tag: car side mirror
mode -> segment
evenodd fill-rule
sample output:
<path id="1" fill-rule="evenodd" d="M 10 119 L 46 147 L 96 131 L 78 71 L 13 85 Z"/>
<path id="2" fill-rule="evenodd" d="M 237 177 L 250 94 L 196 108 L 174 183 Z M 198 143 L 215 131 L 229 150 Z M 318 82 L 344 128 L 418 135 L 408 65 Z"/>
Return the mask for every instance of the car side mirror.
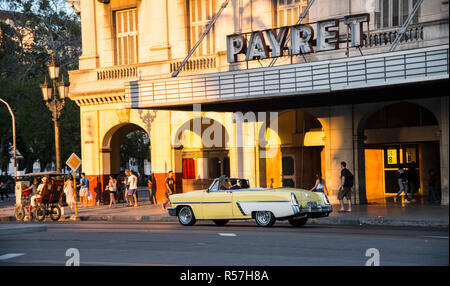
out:
<path id="1" fill-rule="evenodd" d="M 210 192 L 209 188 L 207 188 L 206 191 L 208 194 Z"/>

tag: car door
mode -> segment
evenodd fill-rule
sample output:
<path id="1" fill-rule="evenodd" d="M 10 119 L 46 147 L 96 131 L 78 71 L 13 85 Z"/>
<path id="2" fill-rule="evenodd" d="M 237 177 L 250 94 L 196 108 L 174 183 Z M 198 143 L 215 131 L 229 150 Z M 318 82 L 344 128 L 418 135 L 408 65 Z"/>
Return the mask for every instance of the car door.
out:
<path id="1" fill-rule="evenodd" d="M 204 193 L 202 199 L 202 203 L 203 217 L 206 219 L 229 219 L 233 217 L 232 209 L 233 195 L 232 191 L 224 190 L 212 190 Z"/>

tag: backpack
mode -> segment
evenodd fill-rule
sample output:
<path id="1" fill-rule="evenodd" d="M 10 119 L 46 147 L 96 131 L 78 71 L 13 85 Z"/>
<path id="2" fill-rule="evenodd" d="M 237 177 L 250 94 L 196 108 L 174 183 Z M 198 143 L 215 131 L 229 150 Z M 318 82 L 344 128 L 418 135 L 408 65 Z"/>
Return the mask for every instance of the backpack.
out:
<path id="1" fill-rule="evenodd" d="M 353 187 L 354 183 L 354 176 L 347 168 L 346 171 L 347 169 L 345 176 L 345 184 L 343 184 L 347 187 Z"/>

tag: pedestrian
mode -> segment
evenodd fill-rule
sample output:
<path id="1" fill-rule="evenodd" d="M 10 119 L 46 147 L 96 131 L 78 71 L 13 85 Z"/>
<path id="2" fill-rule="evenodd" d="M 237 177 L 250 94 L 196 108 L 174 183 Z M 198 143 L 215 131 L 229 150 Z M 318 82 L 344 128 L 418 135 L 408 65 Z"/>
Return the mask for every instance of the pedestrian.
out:
<path id="1" fill-rule="evenodd" d="M 149 200 L 151 203 L 156 205 L 157 204 L 156 191 L 156 184 L 155 177 L 153 173 L 152 172 L 148 178 L 148 184 L 149 196 Z"/>
<path id="2" fill-rule="evenodd" d="M 134 207 L 136 207 L 138 206 L 137 197 L 137 180 L 138 182 L 137 176 L 136 176 L 134 171 L 130 170 L 129 173 L 130 174 L 128 178 L 127 184 L 129 188 L 128 191 L 129 200 L 130 204 L 127 206 L 132 206 L 133 199 L 134 197 Z"/>
<path id="3" fill-rule="evenodd" d="M 128 193 L 129 187 L 128 180 L 130 176 L 130 170 L 125 170 L 125 176 L 123 181 L 124 189 L 124 198 L 126 202 L 126 206 L 131 206 L 130 202 L 129 201 Z"/>
<path id="4" fill-rule="evenodd" d="M 430 169 L 429 172 L 428 184 L 429 184 L 428 194 L 426 203 L 429 204 L 431 203 L 431 198 L 432 198 L 434 203 L 440 203 L 440 201 L 437 196 L 436 189 L 437 191 L 437 187 L 438 177 L 436 173 L 433 169 Z"/>
<path id="5" fill-rule="evenodd" d="M 412 162 L 409 168 L 408 167 L 407 178 L 409 185 L 409 191 L 411 203 L 416 201 L 414 197 L 415 195 L 418 191 L 418 183 L 416 170 L 413 166 L 415 165 L 415 162 Z"/>
<path id="6" fill-rule="evenodd" d="M 404 201 L 405 203 L 409 203 L 409 200 L 407 195 L 408 193 L 408 181 L 407 176 L 408 176 L 407 172 L 403 169 L 403 165 L 400 165 L 399 169 L 397 172 L 397 179 L 399 187 L 399 190 L 397 194 L 393 197 L 394 201 L 394 203 L 396 203 L 399 196 L 404 192 L 405 196 L 405 200 Z"/>
<path id="7" fill-rule="evenodd" d="M 31 207 L 36 207 L 37 205 L 37 201 L 41 196 L 41 194 L 44 189 L 45 186 L 46 188 L 46 183 L 48 179 L 47 177 L 43 177 L 40 184 L 38 186 L 34 195 L 31 197 L 30 202 Z"/>
<path id="8" fill-rule="evenodd" d="M 34 177 L 32 185 L 22 191 L 24 194 L 26 199 L 25 200 L 25 205 L 28 205 L 28 219 L 31 219 L 31 197 L 32 197 L 36 194 L 38 185 L 38 181 L 36 177 L 35 179 Z"/>
<path id="9" fill-rule="evenodd" d="M 83 205 L 79 207 L 88 207 L 88 199 L 90 194 L 89 189 L 89 181 L 87 177 L 86 179 L 85 173 L 81 173 L 81 177 L 80 184 L 76 186 L 79 187 L 81 187 L 80 190 L 79 194 L 80 192 L 81 205 Z"/>
<path id="10" fill-rule="evenodd" d="M 173 177 L 173 172 L 170 170 L 168 173 L 168 175 L 165 180 L 166 188 L 166 200 L 163 206 L 165 209 L 166 207 L 169 202 L 169 196 L 173 194 L 175 189 L 175 181 Z"/>
<path id="11" fill-rule="evenodd" d="M 1 200 L 0 201 L 3 201 L 3 185 L 4 183 L 1 179 L 0 181 L 0 190 Z"/>
<path id="12" fill-rule="evenodd" d="M 329 195 L 327 187 L 325 182 L 320 171 L 316 175 L 316 181 L 315 186 L 309 191 L 314 191 L 325 193 L 324 191 L 326 191 L 326 195 L 328 196 Z"/>
<path id="13" fill-rule="evenodd" d="M 2 200 L 3 202 L 5 195 L 9 202 L 10 200 L 8 193 L 9 192 L 11 188 L 9 183 L 6 178 L 2 183 L 0 188 L 1 198 L 1 202 Z"/>
<path id="14" fill-rule="evenodd" d="M 341 162 L 341 175 L 340 177 L 341 181 L 341 185 L 339 189 L 338 195 L 338 199 L 340 204 L 340 207 L 339 212 L 350 212 L 352 211 L 351 206 L 351 189 L 353 186 L 353 179 L 354 179 L 353 175 L 346 167 L 346 162 L 342 161 L 344 162 Z M 348 202 L 348 208 L 346 211 L 344 208 L 343 198 L 346 198 Z"/>
<path id="15" fill-rule="evenodd" d="M 73 181 L 72 176 L 69 175 L 68 179 L 65 181 L 64 186 L 64 192 L 66 196 L 66 201 L 70 209 L 73 210 L 75 202 L 73 185 Z"/>
<path id="16" fill-rule="evenodd" d="M 114 208 L 116 208 L 116 203 L 115 196 L 117 192 L 117 180 L 111 175 L 110 174 L 109 179 L 108 185 L 107 187 L 109 191 L 110 197 L 110 203 L 109 208 L 113 207 L 112 206 L 112 204 L 114 204 Z"/>

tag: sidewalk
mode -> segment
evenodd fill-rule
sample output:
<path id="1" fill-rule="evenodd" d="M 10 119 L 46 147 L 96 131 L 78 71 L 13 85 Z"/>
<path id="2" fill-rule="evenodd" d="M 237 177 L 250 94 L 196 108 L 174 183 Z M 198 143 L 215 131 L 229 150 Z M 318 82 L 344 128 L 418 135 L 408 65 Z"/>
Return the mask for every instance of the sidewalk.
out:
<path id="1" fill-rule="evenodd" d="M 0 235 L 20 234 L 24 233 L 37 232 L 46 231 L 47 227 L 44 225 L 37 225 L 17 224 L 0 224 Z"/>
<path id="2" fill-rule="evenodd" d="M 449 218 L 449 206 L 429 205 L 418 202 L 407 205 L 395 204 L 388 204 L 354 205 L 352 213 L 338 213 L 339 205 L 333 205 L 333 212 L 327 218 L 310 219 L 307 223 L 314 224 L 355 225 L 362 226 L 367 225 L 420 227 L 448 228 Z M 166 210 L 160 205 L 156 206 L 151 204 L 148 200 L 148 196 L 143 192 L 139 196 L 139 207 L 126 207 L 125 204 L 117 204 L 117 208 L 110 208 L 106 205 L 88 207 L 87 209 L 79 208 L 78 215 L 76 220 L 83 221 L 154 221 L 177 222 L 178 218 L 169 216 Z M 11 202 L 0 202 L 0 221 L 15 221 L 14 214 L 14 201 L 12 198 Z M 64 207 L 64 216 L 59 221 L 70 221 L 73 214 L 68 207 Z M 288 223 L 281 221 L 277 223 Z"/>

